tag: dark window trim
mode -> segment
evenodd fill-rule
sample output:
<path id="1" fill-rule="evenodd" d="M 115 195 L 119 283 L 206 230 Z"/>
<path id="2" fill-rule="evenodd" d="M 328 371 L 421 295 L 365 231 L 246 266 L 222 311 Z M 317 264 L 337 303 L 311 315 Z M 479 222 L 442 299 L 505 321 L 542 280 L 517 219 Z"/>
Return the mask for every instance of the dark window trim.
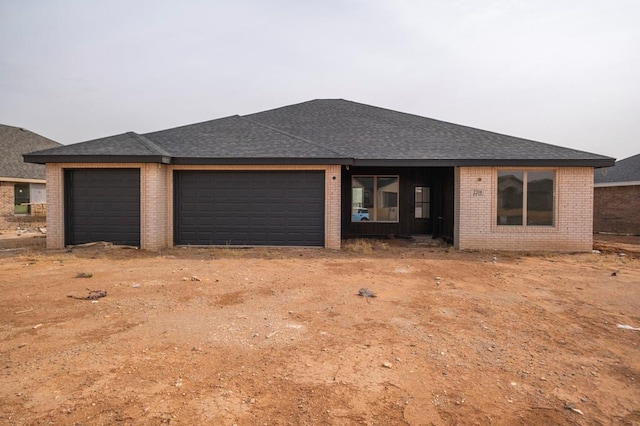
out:
<path id="1" fill-rule="evenodd" d="M 377 207 L 376 204 L 376 195 L 378 187 L 377 182 L 378 178 L 393 178 L 397 179 L 398 185 L 396 214 L 397 220 L 375 220 L 369 219 L 365 221 L 353 221 L 353 215 L 350 221 L 352 223 L 373 223 L 377 224 L 384 223 L 394 224 L 400 222 L 400 175 L 396 174 L 381 174 L 377 175 L 363 174 L 355 174 L 351 176 L 351 189 L 350 193 L 351 203 L 351 211 L 353 211 L 353 179 L 361 177 L 374 179 L 373 200 L 373 210 L 375 211 Z"/>

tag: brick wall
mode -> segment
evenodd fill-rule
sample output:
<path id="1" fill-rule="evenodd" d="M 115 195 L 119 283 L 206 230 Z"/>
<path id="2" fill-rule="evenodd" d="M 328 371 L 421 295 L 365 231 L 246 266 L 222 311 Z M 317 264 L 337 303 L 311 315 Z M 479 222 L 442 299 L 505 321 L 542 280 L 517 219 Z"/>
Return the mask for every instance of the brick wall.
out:
<path id="1" fill-rule="evenodd" d="M 14 182 L 0 181 L 0 230 L 5 231 L 14 231 L 18 229 L 29 229 L 33 230 L 37 228 L 46 226 L 45 204 L 32 204 L 30 208 L 32 213 L 28 215 L 15 215 L 14 210 L 15 195 L 14 192 Z"/>
<path id="2" fill-rule="evenodd" d="M 8 182 L 0 181 L 0 230 L 4 230 L 15 229 L 12 223 L 7 220 L 14 216 L 14 185 L 12 182 Z"/>
<path id="3" fill-rule="evenodd" d="M 173 245 L 173 170 L 325 170 L 325 248 L 340 249 L 340 206 L 341 184 L 340 166 L 335 165 L 321 166 L 306 165 L 294 166 L 267 165 L 243 166 L 169 166 L 158 164 L 117 163 L 111 164 L 81 163 L 60 163 L 56 164 L 47 164 L 47 214 L 48 218 L 47 241 L 47 248 L 64 248 L 64 197 L 63 172 L 64 168 L 141 168 L 141 248 L 155 250 Z"/>
<path id="4" fill-rule="evenodd" d="M 640 235 L 640 192 L 640 185 L 598 187 L 594 188 L 594 231 L 599 232 Z"/>
<path id="5" fill-rule="evenodd" d="M 456 247 L 460 249 L 483 249 L 529 251 L 590 251 L 592 247 L 593 169 L 589 167 L 563 168 L 511 168 L 507 170 L 555 171 L 554 226 L 546 227 L 522 226 L 498 226 L 496 222 L 497 206 L 497 167 L 458 167 L 455 173 L 455 216 L 454 237 Z"/>
<path id="6" fill-rule="evenodd" d="M 169 237 L 167 220 L 168 216 L 168 203 L 167 198 L 171 198 L 167 190 L 168 171 L 165 165 L 153 164 L 145 164 L 141 171 L 141 247 L 146 249 L 155 250 L 167 247 L 171 244 L 172 239 Z"/>

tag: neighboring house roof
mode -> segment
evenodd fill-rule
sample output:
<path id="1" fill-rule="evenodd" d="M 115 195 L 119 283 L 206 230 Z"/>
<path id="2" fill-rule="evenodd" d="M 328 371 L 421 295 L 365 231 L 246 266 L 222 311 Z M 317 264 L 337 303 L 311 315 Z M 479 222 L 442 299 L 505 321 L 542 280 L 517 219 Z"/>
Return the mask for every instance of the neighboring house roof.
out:
<path id="1" fill-rule="evenodd" d="M 153 161 L 153 155 L 175 164 L 194 164 L 305 163 L 328 164 L 444 166 L 465 165 L 555 165 L 604 167 L 614 163 L 612 158 L 468 127 L 339 99 L 311 101 L 244 116 L 234 116 L 141 135 L 130 133 L 128 138 L 122 139 L 122 135 L 63 147 L 65 148 L 32 153 L 25 157 L 29 161 L 37 162 L 58 161 Z M 153 154 L 130 153 L 120 145 L 131 143 L 134 151 L 141 149 L 140 144 L 133 136 L 145 138 L 154 147 Z"/>
<path id="2" fill-rule="evenodd" d="M 640 185 L 640 154 L 615 162 L 614 166 L 601 169 L 594 174 L 594 179 L 596 186 L 616 186 L 625 184 Z"/>
<path id="3" fill-rule="evenodd" d="M 31 152 L 48 148 L 61 146 L 59 143 L 22 128 L 0 124 L 0 166 L 0 180 L 11 180 L 11 178 L 33 180 L 45 180 L 46 171 L 43 166 L 24 162 L 22 155 Z"/>

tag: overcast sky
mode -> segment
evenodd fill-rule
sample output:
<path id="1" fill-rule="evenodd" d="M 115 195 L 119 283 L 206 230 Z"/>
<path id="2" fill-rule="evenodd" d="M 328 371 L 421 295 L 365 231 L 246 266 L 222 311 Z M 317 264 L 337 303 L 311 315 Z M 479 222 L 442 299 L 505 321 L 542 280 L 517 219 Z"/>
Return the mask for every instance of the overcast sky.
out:
<path id="1" fill-rule="evenodd" d="M 238 114 L 246 114 L 318 98 L 341 98 L 614 157 L 620 159 L 640 153 L 640 0 L 410 0 L 170 1 L 0 0 L 0 123 L 23 127 L 66 144 L 132 131 L 143 133 Z"/>

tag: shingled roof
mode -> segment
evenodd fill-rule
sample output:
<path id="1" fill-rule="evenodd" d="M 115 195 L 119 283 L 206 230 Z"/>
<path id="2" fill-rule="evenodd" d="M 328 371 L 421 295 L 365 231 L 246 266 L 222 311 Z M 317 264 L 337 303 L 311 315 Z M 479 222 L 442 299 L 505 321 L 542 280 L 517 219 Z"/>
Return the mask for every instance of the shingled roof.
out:
<path id="1" fill-rule="evenodd" d="M 154 153 L 149 156 L 135 150 L 141 149 L 139 140 L 132 136 L 123 139 L 123 135 L 67 146 L 61 149 L 32 153 L 25 157 L 29 161 L 37 162 L 58 161 L 140 161 L 159 161 L 177 164 L 248 164 L 252 163 L 291 164 L 309 163 L 331 164 L 420 166 L 495 165 L 611 166 L 614 162 L 612 158 L 445 122 L 339 99 L 324 99 L 311 101 L 244 116 L 234 116 L 141 135 L 131 133 L 125 134 L 145 138 Z M 131 153 L 124 145 L 131 144 Z"/>
<path id="2" fill-rule="evenodd" d="M 603 168 L 594 174 L 594 178 L 595 184 L 612 184 L 633 183 L 640 186 L 640 154 L 637 155 L 615 162 L 615 165 L 611 167 Z"/>
<path id="3" fill-rule="evenodd" d="M 24 163 L 22 155 L 30 152 L 47 148 L 60 146 L 60 144 L 54 141 L 22 128 L 5 125 L 0 124 L 0 166 L 0 180 L 11 180 L 12 178 L 41 180 L 45 180 L 45 167 L 36 164 Z"/>

